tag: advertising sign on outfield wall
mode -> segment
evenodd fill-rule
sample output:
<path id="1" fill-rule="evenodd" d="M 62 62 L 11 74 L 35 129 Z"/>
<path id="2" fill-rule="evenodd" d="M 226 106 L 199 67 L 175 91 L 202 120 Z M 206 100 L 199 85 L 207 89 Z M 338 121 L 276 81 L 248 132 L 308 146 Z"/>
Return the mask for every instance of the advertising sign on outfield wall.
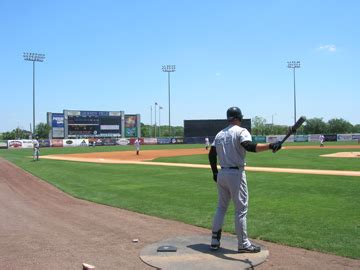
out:
<path id="1" fill-rule="evenodd" d="M 33 148 L 33 144 L 32 140 L 9 140 L 8 143 L 8 148 Z"/>
<path id="2" fill-rule="evenodd" d="M 272 143 L 277 141 L 281 141 L 285 136 L 286 135 L 269 135 L 271 136 L 267 136 L 267 141 L 268 143 Z M 285 141 L 288 142 L 294 142 L 294 136 L 292 135 Z"/>
<path id="3" fill-rule="evenodd" d="M 295 135 L 294 140 L 296 142 L 308 142 L 308 135 Z"/>
<path id="4" fill-rule="evenodd" d="M 337 135 L 335 134 L 325 134 L 324 137 L 325 137 L 325 141 L 337 141 Z"/>
<path id="5" fill-rule="evenodd" d="M 352 140 L 356 140 L 356 141 L 360 140 L 360 134 L 353 134 L 352 136 Z"/>
<path id="6" fill-rule="evenodd" d="M 352 139 L 352 134 L 337 134 L 337 141 L 351 141 Z"/>
<path id="7" fill-rule="evenodd" d="M 51 146 L 54 147 L 63 147 L 63 139 L 52 139 L 51 142 Z"/>
<path id="8" fill-rule="evenodd" d="M 40 147 L 50 147 L 51 145 L 51 144 L 50 140 L 39 140 L 39 143 Z"/>
<path id="9" fill-rule="evenodd" d="M 157 138 L 158 145 L 159 144 L 170 144 L 171 142 L 171 138 Z"/>
<path id="10" fill-rule="evenodd" d="M 4 149 L 8 148 L 8 142 L 5 140 L 0 140 L 0 149 Z"/>
<path id="11" fill-rule="evenodd" d="M 63 146 L 66 147 L 71 147 L 88 146 L 89 144 L 89 143 L 88 139 L 64 139 L 63 142 Z"/>
<path id="12" fill-rule="evenodd" d="M 256 136 L 252 136 L 252 141 L 256 143 L 265 143 L 266 141 L 266 136 L 260 136 L 254 135 Z"/>
<path id="13" fill-rule="evenodd" d="M 118 139 L 116 142 L 117 145 L 126 145 L 130 144 L 130 140 L 129 140 L 125 138 L 120 138 L 122 139 Z"/>
<path id="14" fill-rule="evenodd" d="M 316 141 L 319 142 L 319 140 L 320 134 L 310 134 L 312 135 L 308 135 L 308 141 L 312 142 Z"/>
<path id="15" fill-rule="evenodd" d="M 157 144 L 157 138 L 144 138 L 144 144 Z"/>

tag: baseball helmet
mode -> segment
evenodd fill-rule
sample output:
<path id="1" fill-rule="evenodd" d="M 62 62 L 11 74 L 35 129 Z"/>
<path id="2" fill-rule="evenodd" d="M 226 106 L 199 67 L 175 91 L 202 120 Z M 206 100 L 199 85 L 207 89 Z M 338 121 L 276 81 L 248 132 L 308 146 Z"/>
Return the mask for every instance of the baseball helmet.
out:
<path id="1" fill-rule="evenodd" d="M 241 110 L 237 107 L 233 106 L 235 107 L 230 107 L 227 111 L 227 120 L 230 121 L 235 119 L 239 119 L 240 121 L 244 118 L 243 117 Z"/>

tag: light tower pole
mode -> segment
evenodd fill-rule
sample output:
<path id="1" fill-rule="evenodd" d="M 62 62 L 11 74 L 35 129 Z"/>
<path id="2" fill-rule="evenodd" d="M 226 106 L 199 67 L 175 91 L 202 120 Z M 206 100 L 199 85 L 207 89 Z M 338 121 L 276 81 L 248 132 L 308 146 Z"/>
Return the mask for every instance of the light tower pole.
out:
<path id="1" fill-rule="evenodd" d="M 170 73 L 176 71 L 176 66 L 174 65 L 163 65 L 162 67 L 162 71 L 168 73 L 168 99 L 169 121 L 169 135 L 171 138 L 171 114 L 170 97 Z"/>
<path id="2" fill-rule="evenodd" d="M 292 68 L 293 70 L 294 86 L 294 123 L 296 123 L 296 89 L 295 74 L 295 70 L 296 68 L 300 68 L 300 61 L 290 61 L 286 62 L 288 63 L 288 68 Z"/>
<path id="3" fill-rule="evenodd" d="M 33 63 L 33 128 L 32 126 L 33 130 L 32 132 L 34 136 L 35 133 L 35 62 L 43 62 L 45 58 L 45 54 L 29 53 L 24 53 L 23 56 L 25 61 L 32 61 Z"/>
<path id="4" fill-rule="evenodd" d="M 156 139 L 156 125 L 157 127 L 156 118 L 156 114 L 157 114 L 156 110 L 156 106 L 158 105 L 156 101 L 155 103 L 155 107 L 154 105 L 155 109 L 154 114 L 155 118 L 154 116 L 155 121 L 154 126 L 154 130 L 155 136 L 154 136 Z"/>
<path id="5" fill-rule="evenodd" d="M 159 105 L 159 137 L 161 137 L 161 126 L 160 113 L 163 108 L 163 107 Z"/>

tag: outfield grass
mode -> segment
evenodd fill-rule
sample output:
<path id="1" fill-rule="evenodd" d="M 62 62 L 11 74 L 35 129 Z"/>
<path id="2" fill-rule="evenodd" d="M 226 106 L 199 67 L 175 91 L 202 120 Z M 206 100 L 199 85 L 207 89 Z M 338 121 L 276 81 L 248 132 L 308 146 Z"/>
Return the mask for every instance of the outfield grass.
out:
<path id="1" fill-rule="evenodd" d="M 247 172 L 250 195 L 250 205 L 248 219 L 248 229 L 250 237 L 262 239 L 284 244 L 360 259 L 360 217 L 359 213 L 360 199 L 360 177 L 350 177 L 311 175 Z M 73 196 L 146 214 L 179 221 L 210 229 L 212 219 L 216 206 L 216 186 L 211 179 L 211 169 L 182 168 L 133 165 L 101 164 L 49 160 L 31 161 L 31 148 L 20 150 L 0 150 L 0 156 L 4 157 L 22 168 L 54 185 Z M 98 147 L 94 148 L 74 148 L 42 149 L 42 154 L 53 154 L 70 152 L 134 150 L 133 147 Z M 225 221 L 224 231 L 234 232 L 233 217 L 233 209 L 231 205 Z M 259 153 L 254 155 L 255 161 L 268 159 L 275 160 L 271 155 L 278 158 L 278 153 Z M 283 161 L 292 164 L 291 160 L 300 154 L 299 160 L 305 159 L 301 152 L 295 149 L 293 154 L 285 158 L 287 151 L 283 151 Z M 175 146 L 160 146 L 161 149 Z M 153 146 L 148 149 L 160 148 Z"/>
<path id="2" fill-rule="evenodd" d="M 334 170 L 345 170 L 360 171 L 360 159 L 356 158 L 338 158 L 322 157 L 319 155 L 330 154 L 340 152 L 360 152 L 360 148 L 346 149 L 341 149 L 318 148 L 314 149 L 283 149 L 274 154 L 270 151 L 259 153 L 247 153 L 246 162 L 248 166 L 257 167 L 267 167 L 290 168 L 311 169 Z M 202 164 L 209 164 L 208 158 L 206 154 L 202 155 L 183 156 L 169 157 L 163 157 L 155 159 L 154 161 L 161 162 L 179 163 Z"/>

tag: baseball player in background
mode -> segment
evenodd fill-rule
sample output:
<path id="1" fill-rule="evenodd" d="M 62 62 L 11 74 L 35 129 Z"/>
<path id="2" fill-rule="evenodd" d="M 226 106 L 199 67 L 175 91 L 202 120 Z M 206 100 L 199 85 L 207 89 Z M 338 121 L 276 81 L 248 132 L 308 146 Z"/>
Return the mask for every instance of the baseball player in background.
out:
<path id="1" fill-rule="evenodd" d="M 253 143 L 251 135 L 248 130 L 240 126 L 243 116 L 239 107 L 230 107 L 227 111 L 227 118 L 229 125 L 217 134 L 208 155 L 210 164 L 213 174 L 213 180 L 217 182 L 218 196 L 218 203 L 212 226 L 212 235 L 210 248 L 217 251 L 220 247 L 221 235 L 224 219 L 230 200 L 233 201 L 235 208 L 235 228 L 238 240 L 238 253 L 253 253 L 260 252 L 261 248 L 251 243 L 248 238 L 247 233 L 247 228 L 248 194 L 246 176 L 244 168 L 245 162 L 246 151 L 255 152 L 260 152 L 268 150 L 275 152 L 281 149 L 281 142 L 261 144 Z M 217 163 L 218 158 L 221 169 L 218 173 Z"/>
<path id="2" fill-rule="evenodd" d="M 320 145 L 320 147 L 324 147 L 324 139 L 325 139 L 324 135 L 321 134 L 319 137 Z"/>
<path id="3" fill-rule="evenodd" d="M 37 135 L 33 141 L 33 160 L 36 161 L 34 160 L 39 160 L 39 155 L 40 151 L 39 150 L 40 146 L 39 144 L 38 137 Z"/>
<path id="4" fill-rule="evenodd" d="M 140 147 L 140 142 L 141 144 L 140 138 L 137 138 L 134 142 L 134 143 L 136 150 L 136 155 L 139 155 Z"/>
<path id="5" fill-rule="evenodd" d="M 210 146 L 209 138 L 207 136 L 205 139 L 205 147 L 207 151 Z"/>

